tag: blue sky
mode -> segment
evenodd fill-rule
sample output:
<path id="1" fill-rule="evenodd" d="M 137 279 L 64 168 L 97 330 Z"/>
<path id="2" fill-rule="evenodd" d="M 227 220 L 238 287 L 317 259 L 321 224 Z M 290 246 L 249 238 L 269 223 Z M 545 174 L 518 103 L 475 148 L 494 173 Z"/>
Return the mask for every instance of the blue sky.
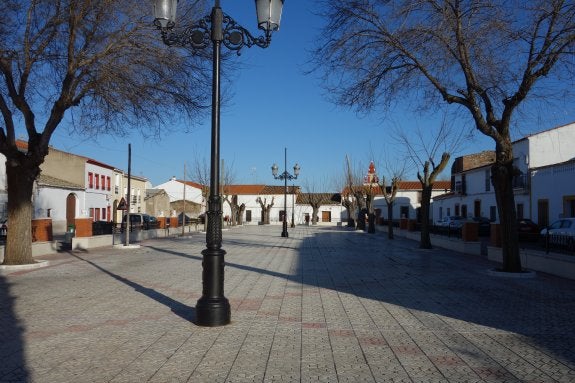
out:
<path id="1" fill-rule="evenodd" d="M 232 62 L 240 68 L 233 71 L 233 81 L 230 89 L 232 97 L 222 110 L 221 121 L 221 157 L 227 166 L 232 166 L 235 183 L 282 184 L 272 178 L 270 166 L 276 161 L 283 172 L 284 147 L 287 147 L 287 165 L 289 172 L 297 161 L 302 169 L 297 184 L 330 191 L 336 190 L 335 179 L 343 173 L 346 153 L 356 163 L 361 163 L 367 173 L 368 162 L 373 159 L 399 163 L 404 161 L 399 148 L 391 142 L 389 130 L 397 126 L 408 132 L 416 127 L 438 122 L 438 117 L 421 117 L 399 106 L 392 113 L 359 116 L 352 111 L 337 107 L 326 100 L 317 76 L 304 74 L 309 58 L 309 53 L 321 22 L 312 12 L 313 1 L 286 1 L 280 31 L 274 34 L 271 46 L 267 49 L 253 48 L 244 50 L 241 56 Z M 127 144 L 132 144 L 132 174 L 146 176 L 155 186 L 174 176 L 182 179 L 184 163 L 190 165 L 197 159 L 210 159 L 210 120 L 208 112 L 204 121 L 190 127 L 181 126 L 179 131 L 164 136 L 159 140 L 144 140 L 138 133 L 121 139 L 107 136 L 89 137 L 69 134 L 64 126 L 58 127 L 50 144 L 56 148 L 87 156 L 110 165 L 127 170 Z M 539 108 L 523 123 L 520 131 L 513 138 L 575 121 L 575 109 L 572 104 L 566 100 L 557 102 L 553 109 Z M 250 0 L 221 0 L 223 10 L 251 32 L 257 34 L 254 2 Z M 476 132 L 473 141 L 469 141 L 460 155 L 494 148 L 493 141 Z M 405 178 L 415 179 L 415 172 L 410 172 Z M 470 126 L 461 125 L 461 129 L 472 130 Z"/>

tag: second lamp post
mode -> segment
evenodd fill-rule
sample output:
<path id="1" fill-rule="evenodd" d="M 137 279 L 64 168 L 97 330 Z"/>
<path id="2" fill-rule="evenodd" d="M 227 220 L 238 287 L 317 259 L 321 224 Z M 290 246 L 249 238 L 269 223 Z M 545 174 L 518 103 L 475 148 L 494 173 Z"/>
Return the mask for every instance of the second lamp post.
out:
<path id="1" fill-rule="evenodd" d="M 295 173 L 293 175 L 287 172 L 287 148 L 284 148 L 284 172 L 278 175 L 278 166 L 274 163 L 272 167 L 272 173 L 275 179 L 284 180 L 284 208 L 282 230 L 281 236 L 288 238 L 287 221 L 287 181 L 290 180 L 297 179 L 300 169 L 299 165 L 296 163 L 293 168 Z M 292 205 L 292 210 L 294 207 Z"/>

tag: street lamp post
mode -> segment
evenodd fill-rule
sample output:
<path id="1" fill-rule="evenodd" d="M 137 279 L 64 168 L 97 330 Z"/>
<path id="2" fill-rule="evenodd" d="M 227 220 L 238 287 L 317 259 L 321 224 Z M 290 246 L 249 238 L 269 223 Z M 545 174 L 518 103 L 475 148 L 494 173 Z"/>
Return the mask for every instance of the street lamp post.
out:
<path id="1" fill-rule="evenodd" d="M 265 30 L 265 36 L 255 37 L 247 30 L 239 25 L 220 8 L 220 0 L 215 0 L 211 13 L 190 26 L 177 33 L 173 29 L 175 25 L 177 0 L 154 0 L 154 23 L 160 30 L 163 41 L 166 45 L 191 48 L 193 52 L 207 48 L 211 44 L 213 49 L 212 62 L 213 75 L 212 84 L 210 190 L 208 201 L 206 247 L 203 251 L 202 295 L 196 306 L 196 324 L 203 326 L 220 326 L 230 323 L 231 317 L 230 303 L 224 295 L 224 257 L 226 253 L 222 248 L 222 200 L 219 193 L 220 161 L 220 80 L 221 44 L 239 55 L 242 48 L 256 45 L 264 49 L 270 45 L 272 32 L 279 29 L 282 7 L 285 0 L 255 0 L 259 29 Z"/>
<path id="2" fill-rule="evenodd" d="M 278 166 L 274 163 L 272 167 L 272 173 L 275 179 L 284 180 L 284 211 L 283 218 L 282 231 L 281 236 L 288 238 L 287 219 L 287 181 L 297 179 L 300 169 L 299 165 L 296 163 L 293 168 L 295 173 L 292 175 L 287 172 L 287 148 L 284 148 L 284 172 L 278 175 Z"/>

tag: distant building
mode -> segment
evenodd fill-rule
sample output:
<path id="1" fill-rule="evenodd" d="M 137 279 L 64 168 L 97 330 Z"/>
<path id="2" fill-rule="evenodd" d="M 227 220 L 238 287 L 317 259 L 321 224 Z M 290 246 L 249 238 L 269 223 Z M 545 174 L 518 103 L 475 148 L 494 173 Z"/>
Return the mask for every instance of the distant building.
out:
<path id="1" fill-rule="evenodd" d="M 514 166 L 516 173 L 513 180 L 517 217 L 531 219 L 542 227 L 561 217 L 575 217 L 575 122 L 524 137 L 513 142 Z M 459 215 L 465 217 L 488 217 L 493 223 L 499 220 L 495 195 L 491 181 L 491 167 L 495 160 L 495 153 L 491 151 L 458 157 L 453 164 L 451 173 L 452 192 L 433 198 L 433 213 L 436 220 L 448 215 Z"/>
<path id="2" fill-rule="evenodd" d="M 296 203 L 295 214 L 298 218 L 295 222 L 302 222 L 311 224 L 313 221 L 313 209 L 310 202 L 319 202 L 320 206 L 317 213 L 317 223 L 321 225 L 332 225 L 340 223 L 344 218 L 346 208 L 342 205 L 341 194 L 339 193 L 298 193 Z"/>

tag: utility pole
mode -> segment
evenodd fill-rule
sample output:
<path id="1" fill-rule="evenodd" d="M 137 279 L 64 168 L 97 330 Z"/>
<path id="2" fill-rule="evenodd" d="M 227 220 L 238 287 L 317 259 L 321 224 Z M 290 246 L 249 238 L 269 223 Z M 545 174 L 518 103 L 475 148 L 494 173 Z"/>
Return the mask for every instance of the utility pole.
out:
<path id="1" fill-rule="evenodd" d="M 127 187 L 126 215 L 125 238 L 125 246 L 129 246 L 129 238 L 131 226 L 130 216 L 131 204 L 131 179 L 130 181 L 131 175 L 131 143 L 128 146 L 128 174 Z"/>
<path id="2" fill-rule="evenodd" d="M 184 161 L 184 173 L 183 182 L 184 186 L 183 193 L 183 202 L 182 221 L 182 235 L 183 237 L 185 233 L 186 213 L 186 208 L 185 210 L 186 204 L 186 164 Z"/>

